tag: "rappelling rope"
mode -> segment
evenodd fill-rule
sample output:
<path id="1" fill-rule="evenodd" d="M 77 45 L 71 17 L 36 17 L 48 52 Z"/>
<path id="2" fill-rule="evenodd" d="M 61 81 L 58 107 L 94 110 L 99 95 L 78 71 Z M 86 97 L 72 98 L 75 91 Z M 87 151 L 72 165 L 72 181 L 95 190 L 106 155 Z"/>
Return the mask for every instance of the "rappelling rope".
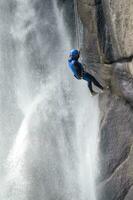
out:
<path id="1" fill-rule="evenodd" d="M 77 0 L 74 0 L 74 6 L 75 20 L 75 25 L 76 29 L 75 27 L 76 31 L 76 43 L 77 49 L 80 49 L 80 26 L 79 21 L 78 8 Z"/>

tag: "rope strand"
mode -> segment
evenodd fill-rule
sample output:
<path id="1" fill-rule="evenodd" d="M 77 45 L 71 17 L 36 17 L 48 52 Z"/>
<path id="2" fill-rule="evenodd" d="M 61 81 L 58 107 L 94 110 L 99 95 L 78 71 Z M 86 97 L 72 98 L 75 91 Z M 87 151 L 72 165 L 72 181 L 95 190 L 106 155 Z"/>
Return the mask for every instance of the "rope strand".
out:
<path id="1" fill-rule="evenodd" d="M 76 45 L 79 50 L 80 48 L 80 27 L 79 22 L 78 9 L 77 0 L 74 0 L 74 6 L 75 20 L 76 34 Z"/>

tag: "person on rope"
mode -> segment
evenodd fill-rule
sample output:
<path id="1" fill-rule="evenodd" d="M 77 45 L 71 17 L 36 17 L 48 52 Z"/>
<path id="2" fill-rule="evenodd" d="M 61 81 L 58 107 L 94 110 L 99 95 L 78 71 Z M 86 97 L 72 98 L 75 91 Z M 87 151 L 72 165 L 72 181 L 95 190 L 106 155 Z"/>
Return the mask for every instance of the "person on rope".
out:
<path id="1" fill-rule="evenodd" d="M 93 84 L 102 90 L 104 89 L 102 85 L 90 74 L 84 70 L 83 66 L 78 60 L 80 56 L 80 51 L 79 51 L 76 49 L 72 49 L 70 52 L 69 58 L 68 61 L 68 65 L 69 67 L 73 73 L 75 77 L 75 78 L 80 79 L 82 79 L 88 82 L 88 87 L 92 95 L 98 94 L 93 90 L 92 86 L 92 83 L 95 83 Z"/>

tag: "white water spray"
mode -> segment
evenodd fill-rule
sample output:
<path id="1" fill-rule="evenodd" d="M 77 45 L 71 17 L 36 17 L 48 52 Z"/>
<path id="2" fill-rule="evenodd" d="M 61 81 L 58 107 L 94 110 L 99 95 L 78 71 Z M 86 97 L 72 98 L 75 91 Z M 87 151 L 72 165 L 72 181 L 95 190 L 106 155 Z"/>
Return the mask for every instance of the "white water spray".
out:
<path id="1" fill-rule="evenodd" d="M 85 82 L 76 80 L 72 76 L 68 69 L 63 65 L 67 61 L 61 56 L 65 49 L 71 48 L 69 38 L 66 30 L 64 26 L 63 17 L 57 6 L 56 1 L 52 1 L 52 7 L 47 2 L 45 6 L 40 0 L 41 5 L 44 6 L 43 10 L 51 9 L 51 15 L 54 16 L 56 27 L 51 25 L 47 14 L 37 15 L 38 10 L 34 10 L 36 2 L 17 0 L 17 5 L 14 25 L 11 32 L 17 43 L 18 52 L 17 69 L 16 88 L 17 98 L 17 102 L 24 115 L 24 118 L 9 154 L 7 166 L 8 172 L 6 178 L 6 200 L 49 200 L 53 199 L 74 200 L 96 200 L 96 189 L 95 181 L 97 172 L 98 134 L 98 121 L 99 113 L 97 97 L 92 98 L 89 94 L 89 92 Z M 41 61 L 48 70 L 44 73 L 45 79 L 39 90 L 33 87 L 34 77 L 29 76 L 29 73 L 37 74 L 31 71 L 31 62 L 28 57 L 29 55 L 33 60 L 34 50 L 36 54 L 36 47 L 39 52 L 39 65 Z M 30 33 L 35 34 L 35 40 L 31 40 L 33 50 L 29 53 L 27 49 L 26 38 Z M 56 35 L 57 42 L 52 39 L 43 44 L 43 40 L 47 35 L 47 24 L 49 25 L 50 33 Z M 59 50 L 54 57 L 51 47 Z M 44 23 L 43 34 L 39 24 Z M 23 19 L 22 16 L 26 9 L 27 13 Z M 50 57 L 47 53 L 47 50 L 52 51 Z M 39 17 L 45 15 L 44 21 Z M 52 44 L 53 40 L 55 43 L 54 48 Z M 37 92 L 32 92 L 33 88 Z M 21 80 L 20 84 L 18 79 Z"/>

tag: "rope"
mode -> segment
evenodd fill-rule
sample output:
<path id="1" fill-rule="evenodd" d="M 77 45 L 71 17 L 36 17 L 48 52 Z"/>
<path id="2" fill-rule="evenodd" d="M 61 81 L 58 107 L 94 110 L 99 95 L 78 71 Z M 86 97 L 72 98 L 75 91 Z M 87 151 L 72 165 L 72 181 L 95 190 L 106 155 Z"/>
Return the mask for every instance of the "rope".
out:
<path id="1" fill-rule="evenodd" d="M 75 20 L 76 34 L 76 46 L 78 50 L 80 47 L 80 26 L 79 22 L 78 9 L 77 0 L 74 0 L 74 6 Z"/>

